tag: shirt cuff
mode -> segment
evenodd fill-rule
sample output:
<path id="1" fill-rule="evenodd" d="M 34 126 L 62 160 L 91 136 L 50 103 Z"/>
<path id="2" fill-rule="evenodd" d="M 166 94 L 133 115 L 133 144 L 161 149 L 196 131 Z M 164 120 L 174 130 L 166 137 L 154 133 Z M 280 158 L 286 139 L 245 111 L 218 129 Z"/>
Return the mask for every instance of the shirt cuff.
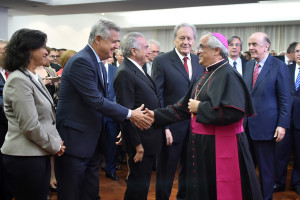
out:
<path id="1" fill-rule="evenodd" d="M 129 109 L 128 112 L 126 119 L 129 119 L 131 116 L 132 112 L 133 111 Z"/>

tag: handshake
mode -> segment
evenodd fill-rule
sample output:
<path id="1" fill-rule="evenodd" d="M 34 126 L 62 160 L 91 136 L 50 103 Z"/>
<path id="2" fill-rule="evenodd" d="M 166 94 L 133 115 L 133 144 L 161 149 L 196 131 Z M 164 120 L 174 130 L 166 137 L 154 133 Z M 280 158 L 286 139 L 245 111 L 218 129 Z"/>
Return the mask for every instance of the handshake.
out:
<path id="1" fill-rule="evenodd" d="M 142 130 L 146 130 L 150 128 L 153 123 L 155 119 L 154 118 L 154 112 L 146 108 L 147 109 L 143 110 L 144 106 L 144 104 L 141 105 L 141 106 L 136 109 L 132 111 L 131 116 L 129 119 L 131 122 L 135 124 L 138 128 Z"/>

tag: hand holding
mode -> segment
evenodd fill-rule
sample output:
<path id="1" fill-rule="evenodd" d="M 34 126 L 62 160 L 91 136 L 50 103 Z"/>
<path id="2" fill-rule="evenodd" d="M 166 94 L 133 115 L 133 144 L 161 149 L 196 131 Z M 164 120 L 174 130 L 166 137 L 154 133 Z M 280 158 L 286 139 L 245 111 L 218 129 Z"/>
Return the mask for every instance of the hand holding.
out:
<path id="1" fill-rule="evenodd" d="M 276 129 L 274 136 L 276 138 L 276 142 L 280 142 L 284 137 L 285 135 L 285 128 L 279 127 L 279 125 Z"/>
<path id="2" fill-rule="evenodd" d="M 131 122 L 135 124 L 138 128 L 142 130 L 149 129 L 152 124 L 152 118 L 146 115 L 145 116 L 142 110 L 144 108 L 144 104 L 141 105 L 141 106 L 136 109 L 132 111 L 131 116 L 129 119 Z"/>
<path id="3" fill-rule="evenodd" d="M 61 141 L 61 147 L 59 151 L 60 152 L 55 153 L 57 154 L 55 155 L 59 157 L 62 156 L 65 151 L 66 148 L 67 147 L 62 144 L 65 142 Z"/>
<path id="4" fill-rule="evenodd" d="M 173 142 L 173 137 L 171 132 L 170 129 L 165 129 L 166 139 L 166 144 L 167 146 L 171 146 Z"/>
<path id="5" fill-rule="evenodd" d="M 119 139 L 115 144 L 118 145 L 122 145 L 123 143 L 122 139 L 122 135 L 121 130 L 116 138 Z"/>
<path id="6" fill-rule="evenodd" d="M 144 151 L 142 144 L 138 144 L 140 145 L 136 146 L 136 155 L 134 157 L 134 161 L 135 163 L 138 162 L 142 161 L 143 157 Z"/>
<path id="7" fill-rule="evenodd" d="M 197 113 L 198 107 L 201 102 L 202 101 L 200 101 L 193 99 L 189 99 L 188 108 L 190 113 Z"/>

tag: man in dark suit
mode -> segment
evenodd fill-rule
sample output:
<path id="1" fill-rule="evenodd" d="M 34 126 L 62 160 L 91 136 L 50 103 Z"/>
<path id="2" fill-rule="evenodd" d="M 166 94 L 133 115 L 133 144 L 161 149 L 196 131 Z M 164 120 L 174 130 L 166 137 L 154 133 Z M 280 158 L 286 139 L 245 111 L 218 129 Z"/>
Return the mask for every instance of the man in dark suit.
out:
<path id="1" fill-rule="evenodd" d="M 300 91 L 299 87 L 300 81 L 300 75 L 299 71 L 300 65 L 300 44 L 299 42 L 295 48 L 295 62 L 287 67 L 290 73 L 290 88 L 292 109 L 291 116 L 291 121 L 290 128 L 286 129 L 286 134 L 282 142 L 276 144 L 276 163 L 274 192 L 285 191 L 286 187 L 287 166 L 289 162 L 290 156 L 293 151 L 294 155 L 294 164 L 292 173 L 291 184 L 293 190 L 300 194 L 300 146 L 299 144 L 300 138 Z"/>
<path id="2" fill-rule="evenodd" d="M 197 56 L 190 53 L 195 43 L 197 35 L 196 28 L 190 24 L 185 23 L 177 25 L 174 29 L 174 42 L 175 48 L 171 51 L 158 56 L 154 59 L 152 71 L 152 75 L 158 91 L 158 95 L 163 107 L 170 105 L 172 105 L 185 95 L 189 88 L 197 77 L 201 75 L 204 71 L 204 67 L 199 64 L 199 59 Z M 180 168 L 178 180 L 178 188 L 177 199 L 185 199 L 186 177 L 186 149 L 190 127 L 190 120 L 185 120 L 171 125 L 165 128 L 165 135 L 162 152 L 159 154 L 157 162 L 156 193 L 156 200 L 162 200 L 169 199 L 171 192 L 174 178 L 178 163 L 180 160 Z"/>
<path id="3" fill-rule="evenodd" d="M 153 61 L 155 58 L 155 57 L 159 55 L 160 51 L 160 43 L 157 41 L 153 39 L 150 39 L 148 42 L 150 50 L 150 53 L 148 58 L 148 62 L 143 66 L 143 70 L 151 77 L 152 77 L 152 69 Z"/>
<path id="4" fill-rule="evenodd" d="M 106 140 L 105 147 L 105 170 L 106 176 L 114 180 L 119 180 L 118 176 L 116 174 L 116 163 L 117 147 L 116 143 L 117 137 L 120 131 L 120 125 L 118 121 L 114 120 L 110 117 L 104 116 L 105 136 L 105 142 Z M 107 99 L 112 100 L 110 101 L 116 102 L 116 97 L 113 86 L 113 82 L 115 73 L 116 73 L 117 67 L 108 63 L 108 59 L 104 61 L 105 68 L 107 73 Z"/>
<path id="5" fill-rule="evenodd" d="M 0 148 L 1 148 L 4 142 L 8 127 L 8 122 L 4 112 L 3 97 L 3 91 L 4 85 L 6 81 L 8 72 L 4 69 L 2 67 L 3 54 L 5 50 L 6 44 L 7 46 L 7 41 L 3 40 L 0 40 L 0 91 Z M 0 151 L 0 199 L 7 200 L 11 200 L 13 196 L 12 195 L 10 188 L 8 184 L 5 170 L 3 165 L 2 158 L 2 154 Z"/>
<path id="6" fill-rule="evenodd" d="M 115 75 L 114 86 L 117 102 L 122 105 L 131 109 L 135 109 L 140 104 L 144 103 L 146 108 L 160 108 L 160 104 L 155 85 L 150 76 L 143 71 L 142 67 L 147 61 L 149 53 L 149 47 L 147 41 L 141 33 L 133 32 L 125 35 L 121 42 L 121 49 L 124 56 L 124 60 L 118 69 Z M 156 158 L 156 154 L 160 152 L 162 145 L 162 140 L 163 130 L 152 126 L 149 130 L 141 131 L 134 126 L 128 121 L 121 123 L 121 129 L 127 151 L 129 157 L 128 162 L 130 171 L 127 182 L 127 188 L 125 193 L 124 200 L 146 200 L 148 192 L 153 164 Z"/>
<path id="7" fill-rule="evenodd" d="M 289 65 L 294 63 L 295 61 L 295 48 L 297 44 L 297 42 L 294 42 L 292 43 L 288 46 L 286 55 L 277 56 L 273 56 L 281 60 L 287 64 L 285 65 Z"/>
<path id="8" fill-rule="evenodd" d="M 247 61 L 242 57 L 241 56 L 242 47 L 243 43 L 241 39 L 237 36 L 232 36 L 232 37 L 228 39 L 228 46 L 229 56 L 228 58 L 229 64 L 233 67 L 243 76 L 243 74 L 244 74 Z"/>
<path id="9" fill-rule="evenodd" d="M 99 192 L 99 180 L 98 176 L 99 164 L 99 149 L 102 148 L 100 144 L 100 136 L 103 132 L 104 127 L 103 120 L 103 115 L 105 115 L 119 121 L 129 120 L 141 128 L 150 128 L 141 110 L 142 106 L 135 110 L 130 110 L 107 99 L 107 79 L 103 63 L 101 61 L 113 56 L 113 50 L 117 48 L 117 42 L 119 35 L 119 27 L 114 23 L 105 19 L 101 19 L 91 29 L 88 45 L 69 60 L 64 69 L 61 81 L 57 111 L 57 128 L 67 148 L 65 152 L 64 156 L 57 158 L 55 164 L 56 176 L 58 184 L 58 200 L 91 200 L 100 199 Z"/>
<path id="10" fill-rule="evenodd" d="M 257 114 L 257 116 L 246 118 L 245 123 L 245 130 L 250 136 L 250 146 L 252 143 L 255 154 L 255 159 L 258 167 L 261 183 L 262 192 L 264 200 L 272 200 L 275 170 L 275 143 L 281 141 L 285 134 L 285 129 L 289 127 L 290 117 L 290 105 L 289 82 L 289 78 L 288 69 L 284 63 L 269 54 L 270 40 L 265 33 L 258 32 L 251 35 L 249 39 L 249 50 L 253 59 L 246 64 L 246 68 L 244 76 L 244 80 L 250 92 Z"/>

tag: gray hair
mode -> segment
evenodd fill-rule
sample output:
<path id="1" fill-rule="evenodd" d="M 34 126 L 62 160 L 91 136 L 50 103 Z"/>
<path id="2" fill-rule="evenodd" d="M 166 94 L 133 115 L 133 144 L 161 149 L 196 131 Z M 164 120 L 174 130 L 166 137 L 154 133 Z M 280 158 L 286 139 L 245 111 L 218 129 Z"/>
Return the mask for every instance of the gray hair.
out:
<path id="1" fill-rule="evenodd" d="M 230 37 L 227 41 L 228 41 L 228 45 L 235 39 L 239 39 L 239 40 L 241 44 L 240 48 L 241 46 L 241 50 L 242 50 L 243 42 L 240 38 L 241 37 L 235 36 Z"/>
<path id="2" fill-rule="evenodd" d="M 91 44 L 95 42 L 95 37 L 98 35 L 102 38 L 106 40 L 109 36 L 110 35 L 110 31 L 113 30 L 118 32 L 120 31 L 120 27 L 115 24 L 115 23 L 110 20 L 106 19 L 100 19 L 97 23 L 92 26 L 89 37 L 88 41 L 88 44 L 92 45 Z"/>
<path id="3" fill-rule="evenodd" d="M 0 44 L 8 44 L 8 41 L 6 40 L 0 39 Z"/>
<path id="4" fill-rule="evenodd" d="M 141 37 L 145 37 L 140 33 L 136 32 L 130 32 L 125 35 L 121 41 L 121 49 L 124 57 L 129 57 L 131 54 L 131 50 L 132 48 L 139 49 L 141 48 L 137 40 L 137 38 Z"/>
<path id="5" fill-rule="evenodd" d="M 122 52 L 121 49 L 117 49 L 116 53 L 114 54 L 117 55 L 121 52 Z"/>
<path id="6" fill-rule="evenodd" d="M 191 24 L 187 23 L 182 23 L 177 25 L 176 25 L 173 32 L 173 37 L 174 41 L 176 39 L 178 30 L 182 27 L 189 27 L 193 30 L 194 36 L 194 40 L 197 40 L 197 31 L 195 26 Z"/>
<path id="7" fill-rule="evenodd" d="M 160 47 L 160 43 L 157 41 L 153 39 L 150 39 L 148 42 L 149 47 L 153 44 L 158 45 L 156 46 Z"/>
<path id="8" fill-rule="evenodd" d="M 207 44 L 211 49 L 220 48 L 220 56 L 222 56 L 222 58 L 228 58 L 229 53 L 227 48 L 223 45 L 217 37 L 211 33 L 209 33 L 205 35 L 209 35 L 209 40 L 208 38 Z"/>

